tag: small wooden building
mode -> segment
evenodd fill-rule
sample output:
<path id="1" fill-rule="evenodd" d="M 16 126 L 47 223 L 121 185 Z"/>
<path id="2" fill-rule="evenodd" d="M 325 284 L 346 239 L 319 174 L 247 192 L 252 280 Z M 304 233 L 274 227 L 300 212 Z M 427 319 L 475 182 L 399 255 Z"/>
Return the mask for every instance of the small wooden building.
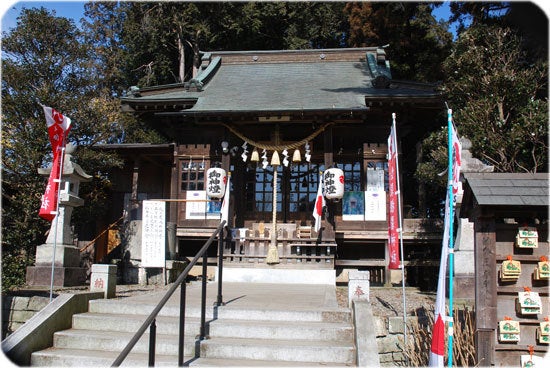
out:
<path id="1" fill-rule="evenodd" d="M 387 247 L 386 198 L 388 184 L 386 152 L 393 112 L 397 118 L 402 196 L 405 216 L 403 234 L 406 258 L 410 266 L 433 259 L 437 267 L 442 233 L 439 223 L 413 217 L 408 210 L 418 208 L 418 187 L 413 177 L 416 164 L 417 144 L 429 130 L 445 123 L 439 119 L 445 107 L 434 85 L 393 80 L 384 48 L 366 48 L 283 51 L 206 52 L 202 57 L 202 64 L 196 77 L 184 83 L 144 88 L 131 87 L 121 102 L 123 110 L 136 115 L 174 143 L 165 145 L 126 145 L 110 146 L 127 159 L 127 167 L 117 173 L 125 177 L 114 189 L 113 221 L 121 215 L 124 204 L 132 202 L 138 208 L 140 199 L 169 199 L 167 220 L 175 226 L 180 255 L 191 256 L 219 223 L 219 204 L 214 200 L 201 203 L 192 200 L 205 200 L 206 171 L 212 167 L 220 167 L 231 173 L 230 217 L 233 239 L 226 249 L 226 264 L 242 267 L 264 267 L 275 202 L 280 262 L 272 268 L 324 268 L 341 270 L 347 268 L 371 269 L 372 283 L 389 283 Z M 323 220 L 322 235 L 314 232 L 312 215 L 321 172 L 332 167 L 342 168 L 345 178 L 345 196 L 339 201 L 329 201 Z M 273 166 L 271 161 L 276 151 L 281 164 Z M 415 273 L 411 272 L 408 279 L 412 284 Z"/>
<path id="2" fill-rule="evenodd" d="M 464 193 L 460 216 L 468 219 L 474 223 L 475 243 L 475 330 L 477 361 L 480 366 L 528 366 L 523 364 L 520 356 L 530 356 L 530 346 L 535 357 L 543 357 L 548 354 L 548 337 L 540 339 L 545 328 L 543 324 L 550 314 L 548 262 L 544 262 L 550 255 L 548 227 L 548 174 L 465 173 Z M 519 304 L 526 295 L 534 302 L 527 308 Z M 515 325 L 514 329 L 506 328 Z"/>

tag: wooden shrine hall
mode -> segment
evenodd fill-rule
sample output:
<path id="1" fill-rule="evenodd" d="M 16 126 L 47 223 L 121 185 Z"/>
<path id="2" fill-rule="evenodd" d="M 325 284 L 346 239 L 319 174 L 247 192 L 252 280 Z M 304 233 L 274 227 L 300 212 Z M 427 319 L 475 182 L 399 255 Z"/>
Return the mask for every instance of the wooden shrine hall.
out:
<path id="1" fill-rule="evenodd" d="M 412 216 L 419 205 L 418 185 L 413 178 L 417 156 L 417 145 L 429 130 L 442 125 L 443 102 L 434 85 L 394 80 L 384 48 L 364 48 L 284 51 L 248 51 L 204 52 L 197 75 L 184 83 L 143 88 L 131 87 L 121 102 L 124 111 L 135 115 L 166 138 L 167 144 L 131 144 L 105 145 L 99 148 L 114 150 L 125 159 L 126 166 L 114 173 L 111 217 L 102 225 L 107 226 L 124 214 L 129 221 L 140 220 L 140 202 L 144 199 L 167 200 L 167 220 L 176 239 L 175 258 L 192 256 L 219 224 L 221 200 L 207 195 L 207 172 L 212 168 L 220 168 L 228 175 L 230 190 L 228 223 L 232 240 L 227 242 L 224 254 L 226 267 L 265 269 L 326 269 L 339 274 L 348 269 L 369 269 L 372 283 L 384 285 L 392 281 L 387 268 L 387 141 L 394 112 L 396 117 L 404 224 L 403 235 L 409 284 L 419 283 L 423 277 L 411 268 L 428 264 L 431 274 L 437 273 L 442 232 L 440 223 Z M 327 199 L 320 230 L 315 232 L 313 212 L 321 175 L 331 169 L 339 169 L 344 176 L 340 198 Z M 274 230 L 279 259 L 277 264 L 265 263 Z"/>

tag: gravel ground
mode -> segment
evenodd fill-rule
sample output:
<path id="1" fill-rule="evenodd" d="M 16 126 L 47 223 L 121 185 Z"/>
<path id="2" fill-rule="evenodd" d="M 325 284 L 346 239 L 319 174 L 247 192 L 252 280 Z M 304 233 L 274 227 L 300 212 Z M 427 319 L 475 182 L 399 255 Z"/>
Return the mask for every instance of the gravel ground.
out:
<path id="1" fill-rule="evenodd" d="M 401 287 L 370 287 L 370 302 L 372 306 L 373 315 L 386 317 L 393 316 L 403 316 L 403 291 Z M 435 292 L 423 292 L 416 288 L 406 287 L 405 290 L 407 315 L 415 314 L 417 310 L 423 307 L 432 311 L 436 296 Z M 348 307 L 348 291 L 346 286 L 339 286 L 337 289 L 337 299 L 340 306 L 344 307 Z"/>

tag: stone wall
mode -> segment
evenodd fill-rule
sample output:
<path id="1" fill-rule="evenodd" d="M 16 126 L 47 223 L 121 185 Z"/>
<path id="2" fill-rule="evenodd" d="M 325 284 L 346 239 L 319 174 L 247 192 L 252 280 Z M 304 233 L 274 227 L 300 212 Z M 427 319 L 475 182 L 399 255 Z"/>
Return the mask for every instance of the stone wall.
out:
<path id="1" fill-rule="evenodd" d="M 402 347 L 404 342 L 404 332 L 403 317 L 384 317 L 374 316 L 374 325 L 376 333 L 376 339 L 379 352 L 380 366 L 400 366 L 405 365 L 405 357 L 402 351 Z M 417 317 L 407 317 L 407 323 L 409 326 L 417 321 Z M 407 339 L 411 338 L 410 333 L 409 332 Z"/>
<path id="2" fill-rule="evenodd" d="M 13 295 L 2 295 L 2 340 L 20 327 L 29 319 L 42 309 L 49 304 L 49 297 L 43 296 Z"/>

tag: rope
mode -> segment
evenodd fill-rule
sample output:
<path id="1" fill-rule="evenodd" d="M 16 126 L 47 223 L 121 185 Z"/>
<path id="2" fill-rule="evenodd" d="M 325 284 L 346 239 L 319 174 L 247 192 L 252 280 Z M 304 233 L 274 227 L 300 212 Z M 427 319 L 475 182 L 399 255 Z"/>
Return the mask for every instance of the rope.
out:
<path id="1" fill-rule="evenodd" d="M 329 126 L 335 123 L 329 122 L 324 124 L 316 131 L 311 134 L 305 138 L 299 141 L 293 143 L 281 145 L 274 145 L 264 144 L 250 140 L 232 127 L 224 123 L 222 125 L 226 127 L 230 131 L 239 138 L 246 142 L 248 144 L 258 148 L 267 150 L 272 151 L 279 151 L 285 149 L 295 149 L 306 144 L 308 142 L 312 140 L 325 130 Z"/>

